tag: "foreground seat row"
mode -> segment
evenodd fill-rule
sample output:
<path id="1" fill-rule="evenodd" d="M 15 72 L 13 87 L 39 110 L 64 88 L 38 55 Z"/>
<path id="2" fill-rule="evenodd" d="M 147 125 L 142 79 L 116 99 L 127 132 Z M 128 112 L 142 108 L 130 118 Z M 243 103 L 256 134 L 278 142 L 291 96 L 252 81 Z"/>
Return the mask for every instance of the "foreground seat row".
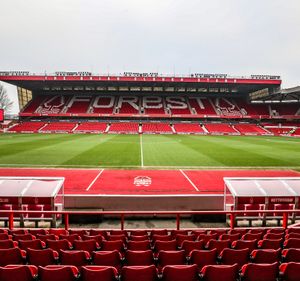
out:
<path id="1" fill-rule="evenodd" d="M 299 281 L 300 263 L 285 263 L 278 266 L 278 262 L 271 264 L 245 264 L 239 272 L 237 265 L 212 265 L 206 266 L 199 272 L 196 265 L 177 265 L 164 267 L 161 275 L 158 274 L 157 270 L 154 265 L 146 266 L 133 266 L 123 267 L 120 276 L 114 267 L 104 266 L 85 266 L 79 269 L 74 266 L 55 266 L 37 267 L 30 265 L 11 265 L 4 267 L 0 267 L 0 281 L 32 281 L 36 280 L 45 281 L 74 281 L 78 280 L 87 281 L 114 281 L 118 280 L 129 281 L 155 281 L 159 279 L 166 281 L 195 281 L 199 280 L 208 281 L 217 281 L 215 280 L 232 281 L 240 280 L 249 281 L 275 281 L 279 280 L 292 281 Z"/>

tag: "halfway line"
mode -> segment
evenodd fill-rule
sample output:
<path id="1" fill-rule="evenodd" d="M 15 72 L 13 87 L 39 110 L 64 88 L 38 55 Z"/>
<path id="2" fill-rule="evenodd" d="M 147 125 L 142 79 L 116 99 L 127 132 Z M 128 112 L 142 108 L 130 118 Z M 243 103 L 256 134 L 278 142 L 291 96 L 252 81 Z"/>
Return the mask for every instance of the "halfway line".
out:
<path id="1" fill-rule="evenodd" d="M 179 170 L 183 175 L 189 182 L 194 188 L 196 191 L 200 191 L 199 190 L 197 187 L 190 179 L 183 171 L 184 170 L 179 169 Z"/>
<path id="2" fill-rule="evenodd" d="M 140 133 L 140 147 L 141 161 L 141 167 L 144 167 L 144 163 L 143 150 L 142 133 L 141 135 Z"/>
<path id="3" fill-rule="evenodd" d="M 91 187 L 96 181 L 100 176 L 104 170 L 105 169 L 102 169 L 95 178 L 90 184 L 87 188 L 86 191 L 90 191 L 89 190 Z"/>

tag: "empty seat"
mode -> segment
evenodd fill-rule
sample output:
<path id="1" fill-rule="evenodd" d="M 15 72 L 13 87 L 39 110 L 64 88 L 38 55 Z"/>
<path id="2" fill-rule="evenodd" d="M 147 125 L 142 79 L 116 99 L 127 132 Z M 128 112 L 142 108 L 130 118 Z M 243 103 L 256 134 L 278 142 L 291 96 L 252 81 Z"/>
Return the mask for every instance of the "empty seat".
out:
<path id="1" fill-rule="evenodd" d="M 286 240 L 285 239 L 283 246 L 285 248 L 300 248 L 300 239 L 294 238 L 290 238 Z"/>
<path id="2" fill-rule="evenodd" d="M 101 235 L 106 239 L 108 235 L 108 234 L 106 230 L 96 229 L 90 229 L 89 234 L 91 236 L 97 235 Z"/>
<path id="3" fill-rule="evenodd" d="M 99 248 L 99 247 L 98 243 L 94 240 L 83 240 L 85 241 L 78 240 L 74 240 L 73 245 L 74 250 L 81 250 L 89 252 L 90 254 L 94 251 L 98 250 Z"/>
<path id="4" fill-rule="evenodd" d="M 277 240 L 278 239 L 282 239 L 284 235 L 284 233 L 268 233 L 264 235 L 263 238 L 264 239 L 270 239 L 274 240 L 273 239 Z M 299 237 L 300 239 L 300 236 Z"/>
<path id="5" fill-rule="evenodd" d="M 258 248 L 265 249 L 276 249 L 281 248 L 283 240 L 281 239 L 266 239 L 258 241 Z"/>
<path id="6" fill-rule="evenodd" d="M 14 241 L 25 240 L 34 240 L 35 238 L 35 236 L 29 233 L 25 233 L 27 234 L 13 234 L 13 239 Z"/>
<path id="7" fill-rule="evenodd" d="M 25 262 L 26 254 L 26 253 L 18 248 L 11 248 L 7 249 L 0 249 L 0 266 L 4 266 L 12 264 L 22 264 Z"/>
<path id="8" fill-rule="evenodd" d="M 300 249 L 290 248 L 291 249 L 286 249 L 282 250 L 282 255 L 284 262 L 300 262 Z"/>
<path id="9" fill-rule="evenodd" d="M 244 249 L 248 248 L 250 251 L 250 252 L 255 249 L 256 249 L 257 245 L 257 240 L 237 240 L 232 242 L 231 247 L 234 249 Z"/>
<path id="10" fill-rule="evenodd" d="M 39 239 L 34 239 L 36 240 L 20 240 L 18 243 L 19 248 L 23 250 L 27 250 L 28 248 L 35 249 L 43 249 L 45 247 L 45 243 L 43 242 Z"/>
<path id="11" fill-rule="evenodd" d="M 110 230 L 110 235 L 125 235 L 127 238 L 129 236 L 127 230 L 118 230 L 112 229 L 114 230 Z"/>
<path id="12" fill-rule="evenodd" d="M 49 248 L 40 250 L 32 249 L 28 248 L 30 249 L 27 249 L 27 257 L 28 263 L 37 266 L 42 266 L 53 265 L 57 263 L 58 257 L 59 257 L 57 252 Z"/>
<path id="13" fill-rule="evenodd" d="M 285 235 L 285 238 L 286 240 L 290 238 L 295 238 L 300 239 L 300 233 L 295 233 L 291 232 L 291 233 Z"/>
<path id="14" fill-rule="evenodd" d="M 68 240 L 72 245 L 74 241 L 77 240 L 81 240 L 81 236 L 80 236 L 77 234 L 70 234 L 66 235 L 64 234 L 60 234 L 59 237 L 60 240 L 64 240 L 64 239 Z"/>
<path id="15" fill-rule="evenodd" d="M 248 263 L 249 257 L 249 253 L 250 255 L 249 249 L 240 249 L 240 250 L 225 248 L 220 254 L 219 258 L 222 264 L 227 265 L 239 264 L 237 265 L 240 267 L 244 266 L 243 265 Z"/>
<path id="16" fill-rule="evenodd" d="M 241 275 L 244 281 L 275 281 L 277 280 L 278 272 L 278 263 L 276 262 L 272 264 L 258 264 L 250 263 L 243 266 L 241 270 Z"/>
<path id="17" fill-rule="evenodd" d="M 113 267 L 107 266 L 83 266 L 81 269 L 81 280 L 84 281 L 94 281 L 98 280 L 105 281 L 113 281 L 117 280 L 117 276 L 118 274 L 117 270 Z"/>
<path id="18" fill-rule="evenodd" d="M 203 240 L 205 244 L 209 242 L 208 241 L 212 240 L 213 239 L 217 239 L 217 233 L 212 233 L 214 234 L 199 234 L 197 238 L 197 240 Z"/>
<path id="19" fill-rule="evenodd" d="M 130 237 L 133 236 L 148 236 L 148 231 L 146 230 L 133 230 L 131 231 L 130 232 Z"/>
<path id="20" fill-rule="evenodd" d="M 101 251 L 110 251 L 117 250 L 118 252 L 123 253 L 124 251 L 124 244 L 121 240 L 113 241 L 106 241 L 105 239 L 102 243 Z"/>
<path id="21" fill-rule="evenodd" d="M 92 256 L 93 264 L 101 266 L 110 266 L 114 267 L 118 270 L 120 270 L 121 266 L 121 254 L 116 250 L 112 251 L 103 251 L 93 252 Z"/>
<path id="22" fill-rule="evenodd" d="M 162 280 L 165 281 L 197 281 L 198 279 L 198 268 L 195 264 L 193 265 L 169 265 L 164 267 L 162 273 Z"/>
<path id="23" fill-rule="evenodd" d="M 12 239 L 11 235 L 10 235 L 6 233 L 0 233 L 0 240 L 7 240 Z"/>
<path id="24" fill-rule="evenodd" d="M 236 264 L 232 265 L 207 265 L 203 267 L 200 273 L 202 279 L 200 280 L 207 281 L 214 281 L 218 280 L 227 281 L 234 281 L 237 279 L 238 275 L 238 266 L 239 265 Z"/>
<path id="25" fill-rule="evenodd" d="M 241 235 L 240 233 L 235 233 L 237 234 L 223 234 L 219 236 L 219 240 L 230 240 L 232 242 L 236 240 L 240 239 Z"/>
<path id="26" fill-rule="evenodd" d="M 42 241 L 46 242 L 48 240 L 58 240 L 58 236 L 54 234 L 38 234 L 37 233 L 36 238 L 41 240 Z"/>
<path id="27" fill-rule="evenodd" d="M 272 228 L 270 229 L 269 230 L 268 228 L 267 233 L 280 234 L 284 234 L 285 232 L 286 231 L 282 228 Z"/>
<path id="28" fill-rule="evenodd" d="M 53 234 L 58 236 L 62 234 L 64 235 L 68 235 L 70 233 L 66 230 L 61 228 L 50 228 L 48 232 L 50 233 L 48 234 Z"/>
<path id="29" fill-rule="evenodd" d="M 171 231 L 170 233 L 174 240 L 175 238 L 176 240 L 176 236 L 179 235 L 188 235 L 188 230 L 171 230 Z"/>
<path id="30" fill-rule="evenodd" d="M 290 228 L 286 229 L 286 234 L 295 233 L 300 234 L 300 228 Z"/>
<path id="31" fill-rule="evenodd" d="M 266 263 L 271 264 L 269 263 L 279 262 L 281 258 L 281 249 L 273 250 L 275 249 L 261 249 L 259 250 L 253 250 L 251 254 L 251 259 L 253 263 Z"/>
<path id="32" fill-rule="evenodd" d="M 81 237 L 88 234 L 88 232 L 86 230 L 82 229 L 70 229 L 69 231 L 68 229 L 69 235 L 71 235 L 76 234 Z"/>
<path id="33" fill-rule="evenodd" d="M 99 235 L 84 235 L 82 236 L 82 240 L 95 240 L 98 244 L 100 247 L 104 238 L 101 234 L 97 234 Z"/>
<path id="34" fill-rule="evenodd" d="M 287 281 L 299 281 L 300 263 L 292 262 L 288 262 L 290 263 L 285 263 L 281 264 L 279 270 L 280 270 L 280 274 L 282 278 L 282 280 Z"/>
<path id="35" fill-rule="evenodd" d="M 28 230 L 30 234 L 37 236 L 35 235 L 40 234 L 44 235 L 49 233 L 48 232 L 46 229 L 42 228 L 40 229 L 30 229 Z"/>
<path id="36" fill-rule="evenodd" d="M 165 251 L 176 251 L 177 249 L 177 245 L 176 240 L 168 241 L 161 241 L 159 240 L 155 242 L 153 249 L 156 254 L 157 255 L 160 251 L 164 250 Z"/>
<path id="37" fill-rule="evenodd" d="M 121 277 L 121 281 L 156 281 L 157 279 L 157 270 L 155 266 L 156 265 L 151 265 L 147 266 L 125 266 L 122 268 Z"/>
<path id="38" fill-rule="evenodd" d="M 147 235 L 143 235 L 139 236 L 131 235 L 130 237 L 130 241 L 144 241 L 149 240 L 149 237 Z"/>
<path id="39" fill-rule="evenodd" d="M 230 240 L 217 240 L 213 239 L 208 242 L 206 247 L 210 250 L 215 248 L 216 250 L 217 248 L 217 252 L 219 255 L 221 251 L 226 248 L 230 248 L 231 243 Z"/>
<path id="40" fill-rule="evenodd" d="M 144 240 L 146 241 L 128 241 L 127 246 L 127 248 L 128 250 L 139 251 L 149 250 L 151 247 L 150 241 L 148 240 Z"/>
<path id="41" fill-rule="evenodd" d="M 108 236 L 107 239 L 109 241 L 114 241 L 121 240 L 124 244 L 127 243 L 127 236 L 125 234 L 113 235 L 112 234 Z"/>
<path id="42" fill-rule="evenodd" d="M 263 234 L 264 233 L 258 232 L 260 233 L 247 233 L 242 236 L 241 240 L 257 240 L 255 239 L 260 240 L 262 238 Z"/>
<path id="43" fill-rule="evenodd" d="M 50 266 L 43 267 L 39 266 L 38 273 L 40 281 L 54 281 L 52 280 L 59 281 L 74 281 L 78 279 L 79 273 L 77 267 L 68 265 L 48 265 Z"/>
<path id="44" fill-rule="evenodd" d="M 62 240 L 46 240 L 46 247 L 49 248 L 50 248 L 58 252 L 61 250 L 70 250 L 72 245 L 71 244 L 68 240 L 64 239 Z"/>
<path id="45" fill-rule="evenodd" d="M 79 267 L 83 266 L 88 264 L 90 259 L 90 255 L 87 251 L 79 250 L 65 251 L 61 250 L 59 254 L 60 258 L 60 263 L 63 265 L 71 265 Z"/>
<path id="46" fill-rule="evenodd" d="M 185 241 L 195 241 L 196 238 L 195 234 L 188 235 L 184 234 L 178 234 L 176 235 L 177 247 L 181 248 L 182 247 L 182 243 Z"/>
<path id="47" fill-rule="evenodd" d="M 0 249 L 7 249 L 16 247 L 18 243 L 17 242 L 10 239 L 6 240 L 0 240 Z"/>
<path id="48" fill-rule="evenodd" d="M 185 251 L 185 255 L 188 256 L 190 256 L 191 251 L 196 250 L 202 250 L 204 246 L 204 242 L 202 240 L 198 241 L 188 241 L 184 240 L 182 244 L 181 249 Z"/>
<path id="49" fill-rule="evenodd" d="M 157 241 L 171 241 L 175 239 L 170 235 L 160 235 L 154 234 L 152 237 L 152 242 L 155 243 Z"/>
<path id="50" fill-rule="evenodd" d="M 152 231 L 151 229 L 150 236 L 153 237 L 153 235 L 168 235 L 168 231 L 165 229 L 153 229 Z"/>
<path id="51" fill-rule="evenodd" d="M 190 254 L 190 263 L 192 264 L 196 264 L 199 269 L 201 270 L 204 266 L 209 265 L 215 265 L 217 262 L 217 250 L 215 249 L 211 250 L 193 250 Z"/>
<path id="52" fill-rule="evenodd" d="M 32 265 L 8 265 L 10 266 L 0 267 L 0 280 L 3 281 L 32 281 L 36 280 L 37 275 L 38 271 L 37 267 L 36 267 Z"/>
<path id="53" fill-rule="evenodd" d="M 154 260 L 152 250 L 138 251 L 127 250 L 125 254 L 125 257 L 126 265 L 131 266 L 145 265 L 149 265 L 154 264 Z"/>
<path id="54" fill-rule="evenodd" d="M 185 253 L 183 250 L 179 251 L 163 251 L 163 250 L 159 252 L 158 257 L 158 265 L 159 269 L 162 269 L 164 266 L 169 265 L 184 265 L 186 262 Z"/>

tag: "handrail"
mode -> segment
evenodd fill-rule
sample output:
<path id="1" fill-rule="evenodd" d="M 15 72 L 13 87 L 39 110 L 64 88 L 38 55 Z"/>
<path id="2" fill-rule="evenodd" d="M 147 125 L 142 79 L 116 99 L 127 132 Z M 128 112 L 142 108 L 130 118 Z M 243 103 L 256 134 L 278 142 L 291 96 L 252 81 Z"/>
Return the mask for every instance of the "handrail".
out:
<path id="1" fill-rule="evenodd" d="M 19 210 L 0 210 L 0 213 L 5 216 L 6 214 L 8 217 L 9 225 L 9 229 L 12 230 L 14 226 L 14 215 L 35 214 L 40 215 L 44 214 L 53 215 L 64 215 L 65 223 L 65 229 L 68 230 L 69 228 L 69 215 L 116 215 L 120 216 L 121 230 L 123 230 L 124 226 L 125 216 L 140 215 L 174 215 L 176 218 L 176 229 L 180 230 L 180 220 L 182 215 L 229 215 L 230 219 L 230 228 L 234 230 L 235 224 L 235 220 L 237 216 L 245 213 L 250 214 L 256 214 L 258 213 L 268 215 L 266 214 L 282 213 L 283 227 L 285 230 L 288 226 L 288 219 L 289 215 L 293 214 L 300 213 L 300 209 L 294 210 L 245 210 L 223 211 L 214 211 L 216 210 L 208 211 L 41 211 Z M 261 218 L 264 216 L 259 216 L 255 215 L 255 217 Z"/>

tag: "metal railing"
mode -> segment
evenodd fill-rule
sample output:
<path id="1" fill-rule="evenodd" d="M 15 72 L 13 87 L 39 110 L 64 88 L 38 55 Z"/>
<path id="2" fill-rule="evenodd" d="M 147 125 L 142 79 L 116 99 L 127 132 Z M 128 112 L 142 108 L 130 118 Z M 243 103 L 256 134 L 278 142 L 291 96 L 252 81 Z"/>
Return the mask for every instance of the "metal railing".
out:
<path id="1" fill-rule="evenodd" d="M 125 219 L 126 217 L 139 216 L 171 216 L 176 218 L 176 229 L 179 230 L 180 229 L 181 217 L 189 215 L 203 215 L 208 216 L 221 215 L 225 215 L 229 216 L 230 222 L 229 224 L 231 229 L 235 229 L 235 222 L 237 218 L 241 219 L 241 218 L 245 217 L 246 220 L 248 218 L 244 216 L 245 210 L 233 211 L 37 211 L 15 210 L 0 210 L 0 212 L 3 216 L 8 218 L 8 226 L 11 231 L 14 227 L 14 223 L 15 219 L 14 216 L 19 215 L 24 215 L 28 214 L 32 215 L 36 214 L 37 218 L 44 214 L 57 216 L 58 215 L 64 215 L 64 227 L 67 231 L 69 229 L 70 225 L 69 221 L 70 215 L 82 215 L 109 216 L 120 217 L 120 229 L 124 231 Z M 289 215 L 293 215 L 300 214 L 300 210 L 246 210 L 247 216 L 249 216 L 253 213 L 255 217 L 260 220 L 262 219 L 261 213 L 266 215 L 270 214 L 275 217 L 273 213 L 278 213 L 282 214 L 282 226 L 285 230 L 288 226 Z M 43 221 L 43 217 L 39 220 Z M 257 216 L 258 211 L 260 215 Z"/>

